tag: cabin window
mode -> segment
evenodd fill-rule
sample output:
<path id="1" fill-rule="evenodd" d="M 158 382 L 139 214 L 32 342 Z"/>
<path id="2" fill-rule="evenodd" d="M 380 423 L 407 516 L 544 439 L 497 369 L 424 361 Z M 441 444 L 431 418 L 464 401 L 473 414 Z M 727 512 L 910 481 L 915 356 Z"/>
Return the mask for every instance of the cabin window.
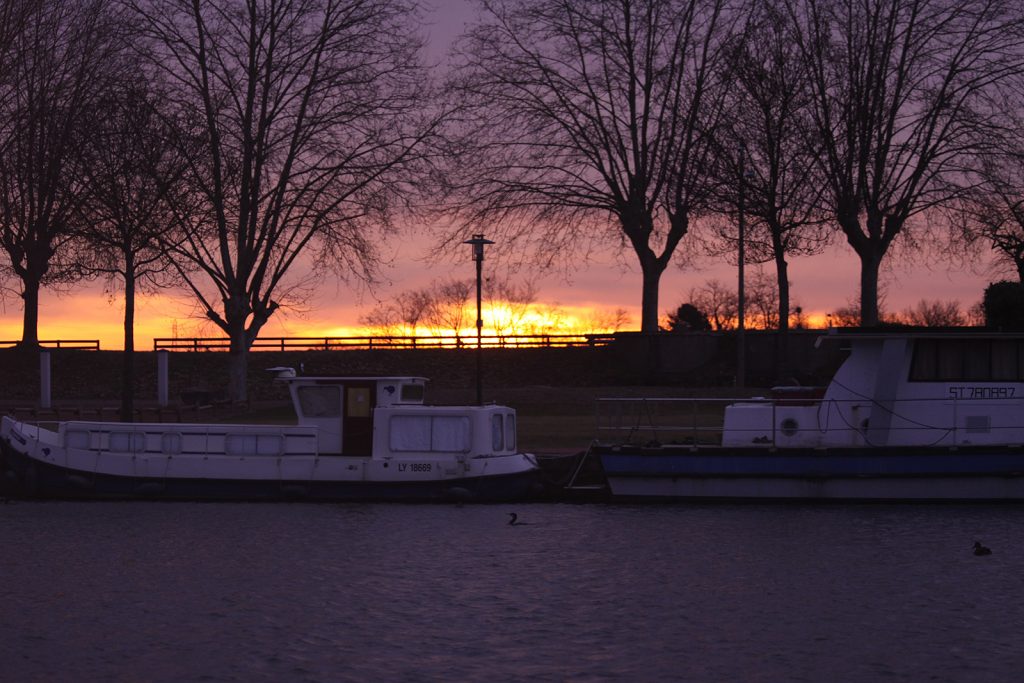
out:
<path id="1" fill-rule="evenodd" d="M 137 432 L 117 431 L 109 433 L 109 450 L 119 452 L 140 452 L 145 450 L 145 434 Z"/>
<path id="2" fill-rule="evenodd" d="M 1024 344 L 1016 340 L 918 339 L 914 344 L 910 376 L 910 381 L 1021 381 L 1024 377 Z"/>
<path id="3" fill-rule="evenodd" d="M 464 416 L 426 416 L 398 415 L 391 418 L 389 428 L 390 450 L 400 452 L 468 452 L 470 448 L 470 420 Z"/>
<path id="4" fill-rule="evenodd" d="M 400 397 L 403 402 L 411 402 L 422 403 L 424 396 L 424 386 L 420 384 L 402 384 L 400 392 Z"/>
<path id="5" fill-rule="evenodd" d="M 516 420 L 515 415 L 510 413 L 505 416 L 505 439 L 507 450 L 516 450 Z"/>
<path id="6" fill-rule="evenodd" d="M 994 341 L 991 346 L 992 352 L 992 379 L 998 381 L 1014 381 L 1019 377 L 1018 362 L 1018 345 L 1011 341 Z"/>
<path id="7" fill-rule="evenodd" d="M 225 440 L 225 451 L 227 455 L 238 456 L 250 455 L 255 453 L 257 445 L 257 439 L 255 434 L 228 434 Z"/>
<path id="8" fill-rule="evenodd" d="M 176 433 L 164 433 L 161 437 L 161 452 L 164 454 L 177 454 L 181 452 L 181 445 L 182 439 L 180 434 Z"/>
<path id="9" fill-rule="evenodd" d="M 962 348 L 957 348 L 961 345 L 944 343 L 939 345 L 938 352 L 938 380 L 957 380 L 964 379 L 963 366 L 963 357 Z"/>
<path id="10" fill-rule="evenodd" d="M 370 413 L 370 389 L 366 387 L 348 387 L 346 399 L 347 402 L 346 409 L 348 417 L 369 417 Z"/>
<path id="11" fill-rule="evenodd" d="M 984 342 L 967 345 L 963 350 L 964 359 L 963 374 L 965 378 L 977 380 L 990 380 L 992 374 L 991 363 L 992 355 L 991 344 Z"/>
<path id="12" fill-rule="evenodd" d="M 72 431 L 68 431 L 65 437 L 65 444 L 67 448 L 88 449 L 90 440 L 89 437 L 89 432 L 85 430 L 76 430 Z"/>
<path id="13" fill-rule="evenodd" d="M 298 388 L 298 396 L 300 408 L 304 417 L 339 417 L 341 413 L 340 388 L 336 386 L 305 386 Z"/>
<path id="14" fill-rule="evenodd" d="M 500 451 L 504 450 L 504 430 L 503 419 L 500 413 L 492 416 L 491 425 L 492 423 L 492 451 Z"/>
<path id="15" fill-rule="evenodd" d="M 283 444 L 281 436 L 277 434 L 228 434 L 225 441 L 225 454 L 236 456 L 257 455 L 273 456 L 282 454 Z"/>

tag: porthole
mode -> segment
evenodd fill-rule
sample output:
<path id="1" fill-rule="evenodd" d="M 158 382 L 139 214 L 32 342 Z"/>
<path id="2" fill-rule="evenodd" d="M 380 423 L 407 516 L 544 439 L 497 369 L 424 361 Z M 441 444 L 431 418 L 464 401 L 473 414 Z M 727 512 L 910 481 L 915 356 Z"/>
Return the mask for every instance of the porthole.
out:
<path id="1" fill-rule="evenodd" d="M 798 422 L 793 418 L 785 418 L 780 424 L 780 431 L 784 436 L 791 437 L 797 433 L 799 428 Z"/>

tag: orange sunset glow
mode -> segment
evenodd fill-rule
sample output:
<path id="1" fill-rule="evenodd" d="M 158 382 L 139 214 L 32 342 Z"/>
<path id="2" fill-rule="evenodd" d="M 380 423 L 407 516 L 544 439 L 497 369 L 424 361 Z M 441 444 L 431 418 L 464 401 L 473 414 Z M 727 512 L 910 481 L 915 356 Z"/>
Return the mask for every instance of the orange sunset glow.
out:
<path id="1" fill-rule="evenodd" d="M 538 279 L 538 300 L 527 307 L 483 304 L 484 334 L 581 334 L 636 330 L 639 326 L 639 274 L 610 263 L 594 263 L 572 275 L 571 280 L 554 273 Z M 349 337 L 382 336 L 387 332 L 359 320 L 403 292 L 429 284 L 437 271 L 408 256 L 416 242 L 412 240 L 401 248 L 389 281 L 370 292 L 358 292 L 333 283 L 315 292 L 302 313 L 286 308 L 271 318 L 260 337 Z M 123 297 L 109 295 L 95 284 L 76 288 L 62 295 L 44 291 L 41 301 L 39 335 L 42 340 L 99 340 L 102 349 L 123 349 Z M 856 290 L 857 260 L 839 247 L 828 253 L 811 258 L 795 259 L 792 266 L 793 307 L 801 306 L 805 327 L 826 328 L 828 314 L 850 303 Z M 923 299 L 958 301 L 964 311 L 979 300 L 984 287 L 1000 275 L 987 270 L 976 272 L 920 266 L 887 275 L 886 310 L 898 312 Z M 152 350 L 154 338 L 223 337 L 221 330 L 197 313 L 193 303 L 181 293 L 138 296 L 134 341 L 138 350 Z M 663 316 L 686 300 L 689 290 L 715 278 L 735 288 L 735 267 L 721 263 L 710 263 L 699 269 L 670 268 L 663 277 L 661 299 Z M 0 341 L 19 341 L 22 323 L 19 298 L 8 295 L 0 319 Z M 390 330 L 391 336 L 453 336 L 453 331 L 419 324 L 414 331 L 408 326 Z M 475 336 L 475 302 L 467 303 L 460 337 Z M 447 272 L 471 279 L 472 263 L 456 263 L 445 267 Z M 485 268 L 500 266 L 500 258 L 486 261 Z"/>

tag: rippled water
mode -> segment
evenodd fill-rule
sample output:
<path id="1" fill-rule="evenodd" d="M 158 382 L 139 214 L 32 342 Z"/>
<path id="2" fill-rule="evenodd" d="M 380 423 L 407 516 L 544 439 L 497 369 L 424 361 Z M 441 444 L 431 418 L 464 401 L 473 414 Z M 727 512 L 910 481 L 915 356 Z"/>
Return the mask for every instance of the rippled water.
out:
<path id="1" fill-rule="evenodd" d="M 569 505 L 467 506 L 17 502 L 0 506 L 0 677 L 7 680 L 603 681 L 885 681 L 1000 681 L 1016 679 L 1024 664 L 1024 506 Z M 978 558 L 970 551 L 975 538 L 993 548 L 993 556 Z M 531 525 L 512 527 L 505 522 L 511 509 Z"/>

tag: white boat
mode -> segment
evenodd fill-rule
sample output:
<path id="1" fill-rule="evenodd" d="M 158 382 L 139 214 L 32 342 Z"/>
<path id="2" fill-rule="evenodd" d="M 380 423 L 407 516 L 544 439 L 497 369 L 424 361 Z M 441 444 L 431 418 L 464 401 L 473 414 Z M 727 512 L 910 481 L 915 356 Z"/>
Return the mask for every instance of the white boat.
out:
<path id="1" fill-rule="evenodd" d="M 891 333 L 833 330 L 820 339 L 849 345 L 850 353 L 825 389 L 782 387 L 759 399 L 606 399 L 600 405 L 607 427 L 621 438 L 599 438 L 590 452 L 600 458 L 612 497 L 646 499 L 756 498 L 914 500 L 1024 500 L 1024 336 L 977 331 L 930 331 Z"/>
<path id="2" fill-rule="evenodd" d="M 11 494 L 47 497 L 227 499 L 391 500 L 412 501 L 461 500 L 493 501 L 520 499 L 536 493 L 540 486 L 536 457 L 517 450 L 515 410 L 502 406 L 425 406 L 425 379 L 416 377 L 299 377 L 291 368 L 274 368 L 276 378 L 288 385 L 298 419 L 296 425 L 190 424 L 64 421 L 52 429 L 4 417 L 0 426 L 2 487 Z"/>

